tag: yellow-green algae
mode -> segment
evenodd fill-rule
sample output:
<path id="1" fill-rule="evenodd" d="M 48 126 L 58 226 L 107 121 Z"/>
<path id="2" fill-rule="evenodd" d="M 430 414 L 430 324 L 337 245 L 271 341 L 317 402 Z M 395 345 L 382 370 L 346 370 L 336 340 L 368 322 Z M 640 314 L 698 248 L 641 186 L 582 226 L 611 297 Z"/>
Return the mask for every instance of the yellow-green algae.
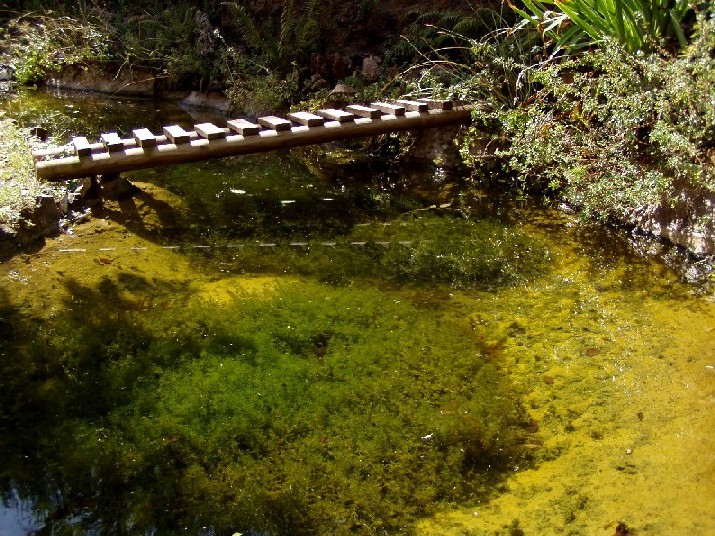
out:
<path id="1" fill-rule="evenodd" d="M 715 486 L 715 311 L 712 297 L 703 297 L 677 282 L 676 277 L 658 264 L 619 255 L 594 256 L 579 243 L 561 239 L 552 241 L 553 271 L 546 278 L 512 289 L 504 289 L 486 302 L 475 303 L 472 296 L 464 300 L 465 307 L 474 311 L 475 323 L 498 324 L 515 335 L 505 341 L 502 358 L 510 377 L 524 393 L 523 400 L 539 429 L 533 466 L 513 472 L 497 498 L 441 513 L 417 525 L 418 534 L 614 534 L 620 522 L 636 534 L 709 534 L 715 532 L 712 496 Z"/>
<path id="2" fill-rule="evenodd" d="M 15 398 L 10 412 L 36 418 L 43 438 L 27 431 L 26 446 L 59 453 L 33 469 L 13 461 L 2 474 L 38 501 L 37 508 L 57 516 L 57 505 L 37 491 L 38 482 L 65 474 L 63 503 L 74 517 L 96 512 L 136 533 L 154 526 L 167 533 L 181 531 L 180 523 L 205 523 L 223 531 L 261 529 L 277 533 L 376 533 L 384 531 L 429 534 L 613 534 L 619 521 L 641 534 L 707 534 L 715 529 L 709 497 L 714 489 L 713 406 L 715 399 L 715 322 L 713 301 L 691 291 L 664 267 L 606 246 L 600 249 L 566 218 L 536 210 L 519 213 L 522 231 L 537 245 L 549 241 L 549 254 L 530 259 L 542 268 L 523 277 L 449 280 L 407 284 L 363 246 L 343 246 L 328 262 L 344 251 L 389 276 L 341 269 L 326 282 L 316 269 L 287 269 L 292 258 L 320 257 L 319 247 L 307 252 L 282 245 L 241 254 L 168 249 L 128 231 L 125 222 L 98 219 L 52 241 L 38 254 L 18 257 L 2 265 L 4 318 L 70 319 L 68 329 L 38 330 L 33 342 L 63 348 L 63 356 L 3 346 L 4 393 L 13 392 L 14 381 L 26 381 L 36 390 Z M 429 226 L 399 219 L 394 234 L 357 227 L 344 243 L 363 238 L 375 248 L 385 239 L 402 240 L 401 227 L 429 240 Z M 128 225 L 152 227 L 153 210 L 135 199 L 139 215 Z M 72 407 L 94 399 L 96 412 Z M 255 269 L 241 275 L 242 259 Z M 66 396 L 67 387 L 86 391 Z M 75 531 L 90 530 L 75 520 Z"/>

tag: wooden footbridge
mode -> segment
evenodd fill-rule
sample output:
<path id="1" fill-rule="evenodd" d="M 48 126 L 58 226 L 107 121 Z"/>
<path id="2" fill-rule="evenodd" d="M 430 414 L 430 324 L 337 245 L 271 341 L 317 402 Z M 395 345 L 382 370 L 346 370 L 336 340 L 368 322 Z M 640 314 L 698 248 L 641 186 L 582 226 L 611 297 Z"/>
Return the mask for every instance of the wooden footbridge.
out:
<path id="1" fill-rule="evenodd" d="M 134 129 L 132 138 L 123 139 L 116 133 L 103 133 L 98 143 L 91 143 L 84 137 L 74 137 L 70 146 L 34 152 L 38 178 L 51 181 L 111 174 L 151 167 L 170 165 L 321 143 L 357 137 L 365 137 L 399 131 L 439 127 L 470 122 L 471 107 L 456 106 L 450 101 L 436 101 L 424 99 L 373 103 L 368 106 L 350 105 L 343 110 L 325 109 L 314 112 L 296 112 L 287 114 L 286 118 L 271 116 L 258 118 L 256 123 L 243 119 L 228 120 L 225 128 L 211 123 L 196 124 L 191 132 L 177 125 L 165 126 L 161 134 L 156 135 L 146 128 Z"/>

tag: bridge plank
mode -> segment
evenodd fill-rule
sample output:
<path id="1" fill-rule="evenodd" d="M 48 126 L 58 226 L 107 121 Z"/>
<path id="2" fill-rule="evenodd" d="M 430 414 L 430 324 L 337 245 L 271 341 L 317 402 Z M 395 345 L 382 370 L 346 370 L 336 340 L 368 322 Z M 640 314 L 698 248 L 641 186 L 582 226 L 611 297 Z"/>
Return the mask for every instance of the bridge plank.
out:
<path id="1" fill-rule="evenodd" d="M 103 133 L 99 136 L 102 143 L 108 152 L 114 152 L 119 151 L 124 149 L 124 144 L 122 140 L 116 132 L 112 132 L 108 133 Z"/>
<path id="2" fill-rule="evenodd" d="M 178 125 L 172 125 L 170 126 L 164 126 L 163 131 L 164 135 L 173 143 L 177 145 L 190 142 L 190 133 L 186 131 Z"/>
<path id="3" fill-rule="evenodd" d="M 426 98 L 419 98 L 417 102 L 423 102 L 427 104 L 430 109 L 449 110 L 453 110 L 454 106 L 454 102 L 450 100 L 438 100 Z"/>
<path id="4" fill-rule="evenodd" d="M 292 121 L 308 127 L 321 126 L 325 123 L 325 119 L 318 115 L 307 112 L 295 112 L 287 114 L 288 119 Z"/>
<path id="5" fill-rule="evenodd" d="M 360 105 L 350 105 L 346 107 L 346 111 L 358 116 L 366 118 L 375 119 L 381 117 L 382 113 L 380 110 L 375 109 L 368 107 Z"/>
<path id="6" fill-rule="evenodd" d="M 146 128 L 141 128 L 139 129 L 134 129 L 132 132 L 133 136 L 137 143 L 141 148 L 147 148 L 156 146 L 157 141 L 156 137 L 152 134 L 150 130 Z"/>
<path id="7" fill-rule="evenodd" d="M 316 114 L 325 118 L 332 121 L 336 121 L 342 123 L 351 122 L 355 120 L 355 115 L 351 113 L 342 110 L 336 109 L 323 109 L 315 112 Z"/>
<path id="8" fill-rule="evenodd" d="M 194 125 L 194 130 L 198 133 L 200 137 L 205 138 L 209 140 L 218 139 L 226 137 L 226 131 L 222 128 L 220 128 L 213 124 L 208 122 Z"/>
<path id="9" fill-rule="evenodd" d="M 227 124 L 230 129 L 243 136 L 248 136 L 257 135 L 259 132 L 261 127 L 258 125 L 244 119 L 227 120 Z"/>
<path id="10" fill-rule="evenodd" d="M 75 137 L 71 140 L 77 155 L 79 158 L 86 157 L 91 155 L 91 147 L 86 137 Z"/>
<path id="11" fill-rule="evenodd" d="M 383 102 L 371 102 L 371 107 L 379 110 L 387 114 L 398 116 L 404 115 L 406 110 L 405 106 L 392 104 Z"/>
<path id="12" fill-rule="evenodd" d="M 421 113 L 429 111 L 429 106 L 427 103 L 418 101 L 404 100 L 401 99 L 396 101 L 396 103 L 405 107 L 409 111 L 416 111 Z"/>
<path id="13" fill-rule="evenodd" d="M 285 131 L 291 129 L 291 122 L 285 119 L 274 116 L 267 116 L 265 117 L 258 118 L 258 123 L 262 126 L 266 128 L 278 131 Z"/>

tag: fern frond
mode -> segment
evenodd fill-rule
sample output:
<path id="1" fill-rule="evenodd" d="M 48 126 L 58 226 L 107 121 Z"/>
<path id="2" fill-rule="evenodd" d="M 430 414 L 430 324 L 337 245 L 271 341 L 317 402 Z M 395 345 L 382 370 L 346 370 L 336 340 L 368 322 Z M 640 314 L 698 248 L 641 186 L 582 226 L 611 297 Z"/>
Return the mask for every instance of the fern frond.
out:
<path id="1" fill-rule="evenodd" d="M 458 23 L 456 23 L 452 29 L 455 33 L 467 38 L 476 38 L 480 37 L 489 31 L 490 27 L 486 26 L 484 21 L 479 17 L 470 16 L 462 18 Z"/>
<path id="2" fill-rule="evenodd" d="M 244 6 L 240 5 L 236 2 L 228 2 L 224 4 L 234 8 L 237 16 L 237 24 L 241 32 L 245 44 L 249 47 L 257 49 L 262 49 L 264 45 L 264 41 L 257 28 L 255 22 L 247 11 Z"/>
<path id="3" fill-rule="evenodd" d="M 278 42 L 278 52 L 280 58 L 285 58 L 287 55 L 287 51 L 291 50 L 294 46 L 295 30 L 297 25 L 298 19 L 296 11 L 295 0 L 283 0 L 283 8 L 280 21 L 280 34 Z"/>

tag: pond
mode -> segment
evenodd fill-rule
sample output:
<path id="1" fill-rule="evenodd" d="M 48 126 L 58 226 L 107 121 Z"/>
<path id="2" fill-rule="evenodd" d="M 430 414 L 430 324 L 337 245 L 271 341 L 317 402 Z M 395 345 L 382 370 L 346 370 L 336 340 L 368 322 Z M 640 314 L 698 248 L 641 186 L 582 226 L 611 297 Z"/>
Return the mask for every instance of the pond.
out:
<path id="1" fill-rule="evenodd" d="M 88 222 L 70 228 L 34 252 L 19 255 L 0 265 L 0 532 L 10 536 L 32 534 L 474 534 L 715 534 L 715 303 L 708 291 L 683 281 L 651 247 L 540 204 L 477 188 L 471 181 L 435 168 L 412 170 L 372 157 L 358 144 L 352 147 L 333 145 L 128 173 L 141 192 L 133 198 L 103 203 Z M 0 107 L 30 123 L 51 116 L 54 129 L 92 136 L 106 130 L 196 121 L 180 109 L 152 103 L 27 92 Z"/>

